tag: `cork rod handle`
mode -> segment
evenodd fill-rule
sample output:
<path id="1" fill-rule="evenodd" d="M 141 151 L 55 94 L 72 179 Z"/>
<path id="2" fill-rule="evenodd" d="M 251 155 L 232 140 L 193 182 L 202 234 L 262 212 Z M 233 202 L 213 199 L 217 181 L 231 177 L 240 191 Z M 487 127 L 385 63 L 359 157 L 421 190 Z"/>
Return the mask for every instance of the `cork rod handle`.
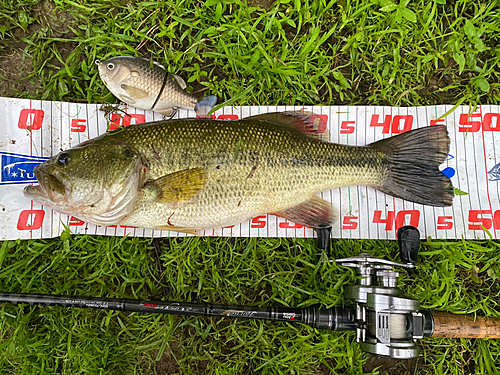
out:
<path id="1" fill-rule="evenodd" d="M 443 312 L 431 311 L 434 322 L 434 331 L 431 337 L 464 338 L 500 338 L 500 319 L 489 317 L 490 318 L 467 315 L 460 315 Z"/>

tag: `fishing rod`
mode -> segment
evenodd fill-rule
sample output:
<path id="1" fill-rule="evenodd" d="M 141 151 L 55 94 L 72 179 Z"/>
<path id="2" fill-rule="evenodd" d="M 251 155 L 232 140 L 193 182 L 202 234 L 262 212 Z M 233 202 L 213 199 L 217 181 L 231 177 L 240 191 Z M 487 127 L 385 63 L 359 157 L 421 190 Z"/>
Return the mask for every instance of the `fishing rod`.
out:
<path id="1" fill-rule="evenodd" d="M 394 267 L 413 268 L 417 260 L 420 234 L 415 227 L 407 226 L 399 229 L 397 235 L 402 263 L 393 262 L 364 253 L 357 256 L 334 260 L 341 265 L 354 268 L 359 276 L 357 284 L 346 286 L 346 298 L 354 303 L 354 307 L 336 307 L 324 309 L 317 305 L 304 308 L 260 307 L 239 306 L 204 303 L 170 302 L 163 301 L 46 295 L 36 294 L 0 293 L 0 302 L 46 306 L 72 307 L 174 315 L 258 319 L 263 320 L 306 324 L 314 328 L 335 331 L 356 331 L 356 339 L 362 350 L 376 355 L 399 359 L 408 359 L 418 356 L 417 340 L 426 337 L 477 338 L 500 338 L 500 319 L 494 318 L 474 317 L 434 311 L 421 311 L 419 301 L 402 297 L 402 292 L 396 286 L 399 274 Z M 329 245 L 329 228 L 320 228 L 318 235 L 318 247 L 327 250 Z"/>

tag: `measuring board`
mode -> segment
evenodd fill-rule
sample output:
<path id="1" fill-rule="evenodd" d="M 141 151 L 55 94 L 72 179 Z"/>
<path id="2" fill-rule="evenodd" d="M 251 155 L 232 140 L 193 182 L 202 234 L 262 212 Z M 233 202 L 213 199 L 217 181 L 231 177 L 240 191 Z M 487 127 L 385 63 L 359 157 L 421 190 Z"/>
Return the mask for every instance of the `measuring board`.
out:
<path id="1" fill-rule="evenodd" d="M 322 192 L 317 195 L 332 203 L 340 211 L 340 218 L 331 231 L 333 238 L 395 239 L 399 226 L 411 224 L 419 228 L 422 238 L 460 239 L 495 238 L 500 235 L 500 146 L 495 147 L 500 141 L 500 106 L 482 105 L 475 112 L 469 113 L 470 107 L 462 106 L 453 109 L 450 105 L 420 107 L 329 106 L 258 106 L 226 107 L 217 111 L 212 117 L 220 119 L 236 119 L 267 112 L 293 111 L 309 111 L 323 116 L 327 123 L 330 142 L 352 145 L 365 145 L 412 129 L 439 124 L 447 125 L 451 141 L 450 153 L 440 169 L 450 177 L 458 195 L 453 199 L 453 206 L 444 208 L 419 205 L 392 197 L 365 186 L 350 186 Z M 119 112 L 106 115 L 101 104 L 86 104 L 7 98 L 0 98 L 0 147 L 1 169 L 0 192 L 0 240 L 13 239 L 47 238 L 58 236 L 67 226 L 73 233 L 105 235 L 153 237 L 190 236 L 184 233 L 119 226 L 102 227 L 89 224 L 70 216 L 58 213 L 23 196 L 24 185 L 37 183 L 32 168 L 57 153 L 115 128 L 164 119 L 162 115 L 129 107 L 118 107 L 129 115 Z M 233 226 L 198 232 L 206 236 L 267 237 L 315 237 L 315 230 L 272 215 L 264 215 Z M 180 110 L 174 118 L 194 117 L 194 112 Z"/>

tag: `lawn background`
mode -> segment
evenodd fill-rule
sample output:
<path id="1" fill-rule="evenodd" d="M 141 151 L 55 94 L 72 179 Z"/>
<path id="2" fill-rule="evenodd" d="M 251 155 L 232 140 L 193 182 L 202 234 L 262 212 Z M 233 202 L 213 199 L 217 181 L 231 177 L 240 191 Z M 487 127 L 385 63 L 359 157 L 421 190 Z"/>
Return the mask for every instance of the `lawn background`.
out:
<path id="1" fill-rule="evenodd" d="M 168 1 L 86 0 L 60 1 L 0 0 L 0 96 L 96 103 L 117 102 L 100 81 L 93 61 L 119 55 L 146 56 L 165 64 L 168 70 L 185 78 L 195 95 L 215 94 L 227 105 L 371 105 L 498 104 L 500 100 L 500 1 L 374 1 L 252 1 Z M 298 325 L 254 321 L 174 317 L 60 308 L 1 305 L 0 318 L 0 374 L 357 374 L 387 371 L 391 374 L 496 374 L 500 365 L 500 343 L 494 340 L 424 339 L 420 358 L 410 361 L 377 360 L 361 352 L 352 333 L 330 333 Z M 313 240 L 200 238 L 155 240 L 72 235 L 68 232 L 53 240 L 11 241 L 0 243 L 0 287 L 2 291 L 132 298 L 162 298 L 175 301 L 197 301 L 265 306 L 306 306 L 319 303 L 327 307 L 344 303 L 343 286 L 356 280 L 351 271 L 319 259 Z M 423 308 L 500 317 L 499 300 L 499 241 L 428 241 L 423 244 L 418 272 L 410 275 L 403 271 L 399 285 L 407 296 L 420 300 Z M 395 242 L 332 240 L 333 256 L 344 257 L 366 251 L 397 261 Z"/>

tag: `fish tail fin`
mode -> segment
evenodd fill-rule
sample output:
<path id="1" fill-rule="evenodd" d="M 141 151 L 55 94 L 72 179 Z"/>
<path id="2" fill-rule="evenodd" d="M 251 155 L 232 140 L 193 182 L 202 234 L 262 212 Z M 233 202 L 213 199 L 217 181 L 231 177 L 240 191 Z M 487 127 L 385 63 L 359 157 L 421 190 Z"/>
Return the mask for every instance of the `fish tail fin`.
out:
<path id="1" fill-rule="evenodd" d="M 451 206 L 454 195 L 454 190 L 450 179 L 439 170 L 439 165 L 444 162 L 448 155 L 450 141 L 446 127 L 442 125 L 437 125 L 414 130 L 376 142 L 369 146 L 381 153 L 388 169 L 387 177 L 383 183 L 375 188 L 387 194 L 420 204 L 435 206 Z"/>
<path id="2" fill-rule="evenodd" d="M 217 102 L 217 97 L 213 95 L 205 97 L 204 97 L 199 100 L 196 104 L 195 109 L 197 116 L 203 117 L 207 115 Z"/>

